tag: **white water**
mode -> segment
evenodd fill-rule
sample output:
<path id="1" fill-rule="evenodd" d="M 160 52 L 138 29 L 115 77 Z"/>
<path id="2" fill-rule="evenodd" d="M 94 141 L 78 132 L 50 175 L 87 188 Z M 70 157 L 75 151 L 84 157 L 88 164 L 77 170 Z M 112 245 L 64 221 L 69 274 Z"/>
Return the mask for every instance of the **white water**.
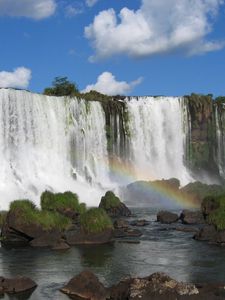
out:
<path id="1" fill-rule="evenodd" d="M 222 127 L 225 121 L 225 104 L 223 107 L 223 111 L 220 113 L 217 106 L 215 108 L 215 113 L 216 127 L 217 145 L 217 154 L 216 152 L 217 163 L 219 170 L 220 175 L 224 178 L 225 178 L 225 156 L 224 158 L 225 150 L 225 137 Z M 223 124 L 220 123 L 222 122 Z"/>
<path id="2" fill-rule="evenodd" d="M 1 163 L 0 172 L 0 210 L 7 209 L 9 202 L 15 199 L 27 198 L 33 200 L 38 206 L 41 193 L 46 189 L 58 191 L 72 190 L 80 196 L 81 201 L 85 201 L 89 205 L 94 205 L 99 201 L 104 191 L 99 186 L 100 182 L 105 188 L 109 188 L 107 164 L 107 154 L 105 130 L 105 119 L 103 110 L 100 104 L 96 102 L 90 103 L 87 109 L 84 101 L 72 100 L 64 98 L 50 97 L 34 94 L 24 91 L 0 89 L 0 159 Z"/>
<path id="3" fill-rule="evenodd" d="M 115 188 L 123 182 L 118 180 L 117 185 L 110 180 L 110 169 L 108 160 L 107 143 L 105 127 L 105 114 L 100 103 L 62 97 L 50 97 L 31 93 L 24 91 L 18 91 L 7 89 L 0 89 L 0 159 L 1 163 L 0 172 L 0 210 L 7 209 L 11 200 L 28 198 L 39 205 L 41 193 L 47 189 L 57 192 L 70 190 L 78 194 L 81 200 L 91 206 L 99 203 L 101 197 L 106 190 Z M 127 100 L 127 107 L 130 119 L 129 124 L 130 133 L 129 142 L 131 151 L 126 155 L 132 164 L 135 172 L 134 180 L 146 180 L 177 177 L 184 184 L 190 181 L 191 179 L 184 165 L 187 119 L 186 107 L 182 98 L 161 98 L 141 97 Z M 114 149 L 114 153 L 119 153 L 119 149 Z M 117 126 L 119 127 L 119 117 L 117 117 Z"/>
<path id="4" fill-rule="evenodd" d="M 144 180 L 155 179 L 167 179 L 173 177 L 179 178 L 182 184 L 185 184 L 191 181 L 191 177 L 188 172 L 184 164 L 186 135 L 186 129 L 188 125 L 186 107 L 183 98 L 173 97 L 140 97 L 138 98 L 132 98 L 127 101 L 130 123 L 130 131 L 131 149 L 132 155 L 131 159 L 136 173 L 136 178 Z"/>

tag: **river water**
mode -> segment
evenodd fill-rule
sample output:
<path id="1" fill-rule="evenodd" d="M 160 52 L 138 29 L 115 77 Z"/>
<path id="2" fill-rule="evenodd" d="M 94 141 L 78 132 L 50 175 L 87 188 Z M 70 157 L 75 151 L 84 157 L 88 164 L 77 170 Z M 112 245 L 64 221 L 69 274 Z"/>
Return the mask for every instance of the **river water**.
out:
<path id="1" fill-rule="evenodd" d="M 163 225 L 155 222 L 157 210 L 142 208 L 133 210 L 137 218 L 144 218 L 150 221 L 150 225 L 141 229 L 144 233 L 139 244 L 116 243 L 112 244 L 95 246 L 85 246 L 73 247 L 67 251 L 54 251 L 46 249 L 34 249 L 28 248 L 10 249 L 0 248 L 0 275 L 7 277 L 13 277 L 17 275 L 23 275 L 31 278 L 39 285 L 31 296 L 27 295 L 17 296 L 5 296 L 1 299 L 22 300 L 28 299 L 33 300 L 48 299 L 61 300 L 65 300 L 69 298 L 58 290 L 74 276 L 85 269 L 89 269 L 93 271 L 107 287 L 119 281 L 122 277 L 129 276 L 146 276 L 156 272 L 165 272 L 172 277 L 180 281 L 193 282 L 210 282 L 212 283 L 225 281 L 225 249 L 218 246 L 196 241 L 192 239 L 193 233 L 188 233 L 171 230 L 173 225 Z"/>

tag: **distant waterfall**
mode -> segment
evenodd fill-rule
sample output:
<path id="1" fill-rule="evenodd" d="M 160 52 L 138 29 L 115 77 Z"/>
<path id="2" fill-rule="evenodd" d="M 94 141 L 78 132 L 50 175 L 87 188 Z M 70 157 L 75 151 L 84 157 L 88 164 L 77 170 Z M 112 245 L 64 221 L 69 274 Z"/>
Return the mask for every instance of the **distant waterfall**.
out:
<path id="1" fill-rule="evenodd" d="M 98 102 L 93 102 L 86 103 L 82 100 L 43 96 L 23 91 L 0 89 L 0 158 L 1 162 L 0 173 L 0 209 L 6 209 L 10 200 L 21 198 L 30 198 L 38 204 L 40 195 L 45 189 L 60 191 L 71 190 L 79 194 L 81 200 L 93 206 L 100 198 L 103 192 L 99 184 L 109 189 L 108 171 L 107 142 L 105 132 L 105 118 L 103 109 Z"/>
<path id="2" fill-rule="evenodd" d="M 70 190 L 77 193 L 80 197 L 81 201 L 85 201 L 88 205 L 97 205 L 102 195 L 106 190 L 115 189 L 122 185 L 138 180 L 167 179 L 173 177 L 180 179 L 181 183 L 185 184 L 192 180 L 189 170 L 192 157 L 190 150 L 192 121 L 190 117 L 188 102 L 185 97 L 132 97 L 99 102 L 67 97 L 51 97 L 28 92 L 9 89 L 0 89 L 0 210 L 8 208 L 9 202 L 15 199 L 27 198 L 33 200 L 38 206 L 40 199 L 40 195 L 46 188 L 56 192 Z M 225 177 L 225 119 L 224 106 L 220 105 L 215 109 L 216 130 L 217 142 L 210 141 L 215 144 L 215 159 L 222 177 Z M 209 130 L 203 126 L 197 133 L 201 136 Z M 205 113 L 212 114 L 207 109 Z M 213 119 L 211 115 L 207 117 Z"/>
<path id="3" fill-rule="evenodd" d="M 139 97 L 127 99 L 127 104 L 129 115 L 130 140 L 132 157 L 131 160 L 133 163 L 137 178 L 145 180 L 163 178 L 167 178 L 176 177 L 180 179 L 183 184 L 188 183 L 191 179 L 191 178 L 184 164 L 185 159 L 186 137 L 186 131 L 188 126 L 187 113 L 184 100 L 183 98 L 173 97 Z"/>
<path id="4" fill-rule="evenodd" d="M 225 177 L 225 105 L 223 104 L 219 105 L 216 105 L 215 108 L 215 112 L 216 132 L 217 144 L 216 153 L 216 159 L 218 167 L 220 174 L 224 179 Z"/>

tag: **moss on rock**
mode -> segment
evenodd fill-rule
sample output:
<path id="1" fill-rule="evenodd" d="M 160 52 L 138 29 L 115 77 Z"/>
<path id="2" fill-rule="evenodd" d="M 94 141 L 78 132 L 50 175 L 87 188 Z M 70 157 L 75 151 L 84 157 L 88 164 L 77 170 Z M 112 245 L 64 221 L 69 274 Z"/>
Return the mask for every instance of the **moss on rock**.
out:
<path id="1" fill-rule="evenodd" d="M 62 193 L 53 193 L 49 191 L 45 191 L 41 196 L 41 206 L 43 210 L 47 210 L 56 211 L 66 209 L 70 209 L 75 211 L 80 214 L 84 213 L 86 211 L 86 207 L 85 203 L 79 203 L 79 200 L 78 195 L 69 191 Z"/>
<path id="2" fill-rule="evenodd" d="M 80 220 L 80 225 L 82 230 L 87 233 L 98 233 L 103 232 L 107 230 L 109 230 L 113 228 L 113 225 L 111 220 L 107 214 L 103 209 L 99 208 L 91 208 L 83 214 L 81 215 Z"/>
<path id="3" fill-rule="evenodd" d="M 11 203 L 10 208 L 10 212 L 19 213 L 18 217 L 21 218 L 21 222 L 22 222 L 26 224 L 32 224 L 39 225 L 44 229 L 48 230 L 55 229 L 64 230 L 68 228 L 71 224 L 71 221 L 67 218 L 61 215 L 56 212 L 46 211 L 42 211 L 36 208 L 34 204 L 31 201 L 27 200 L 16 200 Z"/>
<path id="4" fill-rule="evenodd" d="M 102 208 L 107 210 L 113 208 L 118 207 L 121 203 L 120 199 L 111 191 L 107 191 L 105 195 L 101 199 L 101 204 L 100 204 Z"/>

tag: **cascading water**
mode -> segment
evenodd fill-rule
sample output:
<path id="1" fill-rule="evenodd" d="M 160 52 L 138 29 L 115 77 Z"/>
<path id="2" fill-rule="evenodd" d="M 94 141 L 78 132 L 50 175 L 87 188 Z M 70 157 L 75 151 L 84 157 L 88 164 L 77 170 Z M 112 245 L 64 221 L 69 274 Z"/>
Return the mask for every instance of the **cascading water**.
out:
<path id="1" fill-rule="evenodd" d="M 223 104 L 219 105 L 216 105 L 215 108 L 215 112 L 216 132 L 217 142 L 216 157 L 217 164 L 219 171 L 220 175 L 224 178 L 225 178 L 225 105 Z"/>
<path id="2" fill-rule="evenodd" d="M 136 174 L 136 178 L 144 180 L 156 179 L 176 177 L 180 179 L 182 184 L 190 182 L 191 178 L 184 164 L 185 153 L 186 131 L 188 126 L 186 105 L 183 98 L 173 97 L 140 97 L 127 99 L 127 104 L 129 116 L 130 145 L 131 147 L 131 159 Z"/>
<path id="3" fill-rule="evenodd" d="M 105 118 L 103 109 L 99 103 L 88 103 L 87 107 L 84 100 L 51 97 L 20 91 L 0 89 L 0 157 L 1 161 L 0 176 L 0 210 L 7 208 L 10 201 L 14 199 L 28 198 L 39 204 L 40 194 L 46 189 L 57 191 L 71 190 L 77 193 L 83 201 L 90 205 L 96 204 L 103 192 L 97 184 L 101 184 L 108 188 L 107 172 L 107 142 L 105 134 Z"/>

